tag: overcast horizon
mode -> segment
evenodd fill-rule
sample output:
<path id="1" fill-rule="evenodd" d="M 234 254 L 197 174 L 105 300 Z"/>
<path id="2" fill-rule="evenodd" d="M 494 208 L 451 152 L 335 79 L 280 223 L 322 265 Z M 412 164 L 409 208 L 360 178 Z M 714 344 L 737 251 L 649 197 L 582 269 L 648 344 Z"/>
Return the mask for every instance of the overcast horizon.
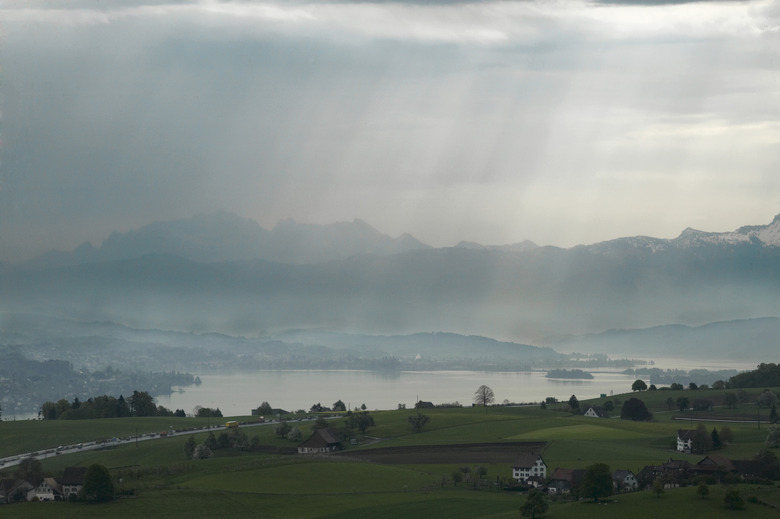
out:
<path id="1" fill-rule="evenodd" d="M 54 8 L 48 1 L 0 2 L 2 81 L 2 164 L 0 168 L 0 261 L 18 261 L 52 250 L 71 250 L 86 240 L 97 246 L 113 231 L 125 232 L 155 221 L 179 219 L 222 210 L 252 219 L 268 230 L 281 220 L 323 224 L 360 219 L 392 237 L 406 232 L 437 248 L 471 240 L 486 245 L 524 242 L 567 247 L 634 235 L 674 238 L 687 227 L 724 233 L 745 225 L 766 225 L 780 212 L 780 71 L 780 5 L 770 1 L 651 2 L 461 1 L 168 1 L 130 2 L 83 0 Z"/>

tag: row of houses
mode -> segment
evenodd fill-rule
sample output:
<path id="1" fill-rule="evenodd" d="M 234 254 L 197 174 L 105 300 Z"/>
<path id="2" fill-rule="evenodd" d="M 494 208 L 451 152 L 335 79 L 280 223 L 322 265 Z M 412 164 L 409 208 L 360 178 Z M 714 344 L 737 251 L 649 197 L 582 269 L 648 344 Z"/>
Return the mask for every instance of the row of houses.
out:
<path id="1" fill-rule="evenodd" d="M 613 489 L 618 493 L 631 492 L 640 489 L 650 488 L 655 480 L 660 478 L 666 488 L 678 487 L 697 477 L 706 477 L 719 482 L 728 477 L 735 477 L 748 479 L 758 477 L 761 472 L 760 463 L 748 460 L 733 460 L 717 455 L 710 455 L 705 457 L 696 464 L 692 464 L 687 461 L 671 459 L 664 463 L 646 466 L 637 474 L 627 469 L 619 469 L 612 472 Z M 546 491 L 550 494 L 568 494 L 575 493 L 585 474 L 585 469 L 556 468 L 547 478 L 548 467 L 539 453 L 526 452 L 519 455 L 512 467 L 513 478 L 519 482 L 531 487 Z"/>
<path id="2" fill-rule="evenodd" d="M 46 477 L 39 481 L 29 481 L 22 479 L 0 479 L 0 504 L 5 504 L 22 501 L 51 501 L 68 500 L 76 498 L 83 487 L 87 467 L 66 467 L 61 479 Z"/>
<path id="3" fill-rule="evenodd" d="M 512 467 L 512 475 L 515 480 L 531 487 L 544 490 L 551 494 L 568 494 L 577 488 L 585 473 L 585 469 L 578 469 L 556 468 L 548 478 L 548 467 L 539 453 L 530 451 L 521 453 L 516 459 Z M 618 469 L 612 473 L 613 484 L 616 490 L 620 492 L 637 490 L 638 486 L 637 477 L 629 470 Z"/>

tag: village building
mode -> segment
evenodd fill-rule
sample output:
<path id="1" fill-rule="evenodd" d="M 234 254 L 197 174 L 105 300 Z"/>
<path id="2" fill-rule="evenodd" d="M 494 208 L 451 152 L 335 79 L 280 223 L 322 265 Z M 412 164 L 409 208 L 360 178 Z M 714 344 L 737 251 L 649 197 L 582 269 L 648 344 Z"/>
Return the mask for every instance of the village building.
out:
<path id="1" fill-rule="evenodd" d="M 677 451 L 680 452 L 690 454 L 692 450 L 693 437 L 694 437 L 696 431 L 692 430 L 680 429 L 677 433 Z"/>
<path id="2" fill-rule="evenodd" d="M 27 501 L 58 501 L 62 499 L 61 485 L 53 478 L 47 476 L 39 485 L 28 491 L 27 496 Z"/>
<path id="3" fill-rule="evenodd" d="M 62 493 L 63 498 L 67 500 L 74 499 L 76 498 L 83 487 L 87 468 L 85 467 L 66 467 L 61 481 Z"/>
<path id="4" fill-rule="evenodd" d="M 341 444 L 338 433 L 334 430 L 330 428 L 325 428 L 321 429 L 316 429 L 311 436 L 311 437 L 298 446 L 298 454 L 312 454 L 333 452 L 341 448 Z"/>
<path id="5" fill-rule="evenodd" d="M 19 501 L 23 501 L 27 499 L 28 492 L 34 489 L 34 486 L 28 482 L 22 479 L 2 479 L 0 482 L 0 504 L 7 504 Z"/>
<path id="6" fill-rule="evenodd" d="M 589 407 L 587 411 L 583 415 L 587 417 L 598 418 L 609 418 L 608 413 L 601 407 Z"/>
<path id="7" fill-rule="evenodd" d="M 513 478 L 519 482 L 526 483 L 528 479 L 535 476 L 543 478 L 547 478 L 547 467 L 540 454 L 532 451 L 521 453 L 516 459 L 512 467 L 513 473 Z"/>
<path id="8" fill-rule="evenodd" d="M 619 492 L 631 492 L 638 489 L 639 485 L 636 475 L 631 471 L 627 469 L 619 469 L 612 472 L 613 487 Z"/>

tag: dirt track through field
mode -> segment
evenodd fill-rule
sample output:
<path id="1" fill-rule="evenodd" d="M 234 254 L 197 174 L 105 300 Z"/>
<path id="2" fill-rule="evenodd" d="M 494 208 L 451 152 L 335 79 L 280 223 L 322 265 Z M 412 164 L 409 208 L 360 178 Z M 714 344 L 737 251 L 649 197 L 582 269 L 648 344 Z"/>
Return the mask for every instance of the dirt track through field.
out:
<path id="1" fill-rule="evenodd" d="M 543 442 L 507 442 L 499 443 L 461 444 L 380 448 L 344 452 L 343 455 L 351 458 L 383 464 L 431 464 L 512 463 L 521 452 L 534 451 L 541 452 L 547 444 Z"/>

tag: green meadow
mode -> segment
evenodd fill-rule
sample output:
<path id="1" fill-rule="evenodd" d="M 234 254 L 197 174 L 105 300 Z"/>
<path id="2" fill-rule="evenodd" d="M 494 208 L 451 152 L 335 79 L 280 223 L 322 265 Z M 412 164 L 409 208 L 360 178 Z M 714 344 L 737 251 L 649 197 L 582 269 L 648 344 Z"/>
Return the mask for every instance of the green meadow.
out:
<path id="1" fill-rule="evenodd" d="M 65 466 L 99 463 L 109 468 L 122 497 L 106 504 L 60 503 L 26 503 L 3 506 L 0 513 L 13 511 L 15 518 L 39 518 L 57 516 L 130 518 L 147 517 L 186 518 L 216 517 L 341 518 L 441 517 L 496 518 L 520 517 L 519 509 L 525 499 L 524 493 L 501 490 L 510 477 L 515 442 L 547 442 L 543 455 L 550 474 L 556 467 L 583 468 L 596 462 L 637 472 L 645 465 L 658 464 L 672 458 L 698 462 L 703 456 L 678 454 L 672 446 L 678 428 L 695 428 L 699 421 L 718 416 L 718 412 L 670 413 L 657 392 L 610 397 L 625 400 L 634 395 L 647 400 L 656 419 L 647 423 L 576 416 L 558 409 L 541 410 L 537 407 L 507 407 L 434 409 L 422 411 L 431 418 L 423 433 L 412 433 L 407 422 L 414 410 L 372 411 L 376 425 L 354 445 L 347 444 L 344 452 L 333 456 L 308 456 L 293 454 L 269 454 L 279 447 L 291 448 L 296 444 L 274 436 L 273 425 L 243 428 L 248 437 L 259 436 L 264 452 L 217 451 L 212 459 L 193 461 L 186 458 L 183 445 L 189 434 L 120 445 L 107 444 L 104 449 L 65 455 L 46 454 L 41 460 L 48 474 L 60 475 Z M 777 517 L 780 509 L 780 492 L 777 485 L 739 485 L 740 494 L 746 502 L 744 511 L 730 511 L 723 506 L 724 487 L 712 484 L 708 498 L 700 498 L 693 487 L 668 490 L 659 497 L 648 491 L 613 496 L 607 504 L 549 499 L 550 509 L 544 517 L 559 518 L 652 517 Z M 191 433 L 199 443 L 206 438 L 205 419 L 129 418 L 109 420 L 1 422 L 0 427 L 0 452 L 4 456 L 15 453 L 46 450 L 53 446 L 176 429 L 197 428 Z M 451 474 L 462 466 L 478 464 L 472 460 L 463 463 L 457 452 L 466 444 L 507 443 L 506 460 L 497 462 L 495 453 L 480 464 L 488 470 L 480 485 L 452 482 Z M 730 458 L 750 458 L 762 447 L 767 431 L 767 424 L 729 423 L 736 441 L 717 453 Z M 414 457 L 395 463 L 368 461 L 374 449 L 449 445 L 450 458 L 438 462 Z M 308 435 L 311 422 L 294 423 Z M 725 424 L 703 421 L 709 430 Z M 695 419 L 691 423 L 672 419 L 679 416 Z M 13 468 L 3 471 L 3 477 L 11 476 Z M 229 418 L 249 421 L 250 417 Z"/>

